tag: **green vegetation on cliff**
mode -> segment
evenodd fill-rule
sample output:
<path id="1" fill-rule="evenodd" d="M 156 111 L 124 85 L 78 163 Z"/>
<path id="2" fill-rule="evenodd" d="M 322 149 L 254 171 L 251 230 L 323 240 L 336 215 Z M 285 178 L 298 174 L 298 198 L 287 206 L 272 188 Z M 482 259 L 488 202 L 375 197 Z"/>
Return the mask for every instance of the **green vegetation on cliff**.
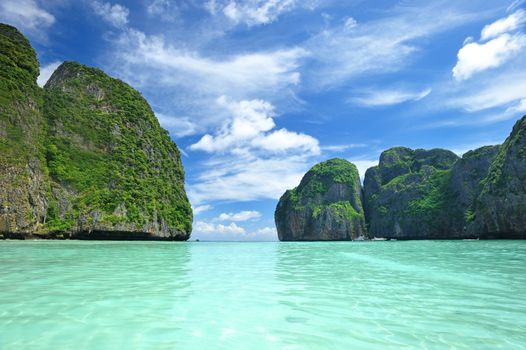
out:
<path id="1" fill-rule="evenodd" d="M 365 231 L 365 222 L 361 197 L 361 187 L 358 170 L 354 164 L 342 159 L 331 159 L 314 166 L 308 171 L 295 189 L 286 191 L 280 200 L 276 209 L 275 217 L 279 238 L 283 240 L 338 240 L 353 239 L 363 235 Z"/>
<path id="2" fill-rule="evenodd" d="M 335 158 L 317 164 L 310 169 L 304 177 L 297 188 L 287 191 L 294 208 L 300 209 L 306 205 L 312 205 L 317 196 L 320 196 L 327 192 L 333 184 L 338 184 L 347 185 L 353 187 L 355 184 L 360 182 L 358 170 L 354 164 L 342 159 Z M 361 206 L 360 195 L 360 191 L 354 193 L 355 196 L 354 201 Z M 324 205 L 329 203 L 320 203 Z"/>
<path id="3" fill-rule="evenodd" d="M 45 215 L 46 173 L 43 145 L 44 141 L 44 122 L 42 116 L 42 92 L 36 83 L 39 70 L 39 65 L 34 51 L 25 37 L 16 28 L 0 23 L 0 232 L 33 230 Z"/>
<path id="4" fill-rule="evenodd" d="M 49 124 L 49 135 L 47 147 L 47 158 L 51 177 L 54 182 L 67 187 L 77 193 L 68 211 L 62 213 L 62 222 L 56 217 L 56 213 L 49 212 L 50 225 L 61 225 L 79 217 L 86 216 L 95 210 L 101 212 L 97 223 L 111 226 L 125 222 L 142 226 L 154 221 L 164 220 L 166 225 L 182 232 L 191 232 L 191 208 L 184 192 L 184 174 L 178 149 L 158 123 L 150 107 L 138 92 L 123 82 L 110 77 L 100 70 L 86 67 L 74 62 L 66 62 L 57 69 L 45 87 L 45 115 Z"/>
<path id="5" fill-rule="evenodd" d="M 36 85 L 39 68 L 35 53 L 27 40 L 16 28 L 0 24 L 0 173 L 0 232 L 28 234 L 33 233 L 45 234 L 55 232 L 64 232 L 69 234 L 98 232 L 128 232 L 130 238 L 141 237 L 187 239 L 191 231 L 192 213 L 184 188 L 184 172 L 179 151 L 165 130 L 161 128 L 151 108 L 142 96 L 126 83 L 108 76 L 103 71 L 67 61 L 57 69 L 43 90 Z"/>
<path id="6" fill-rule="evenodd" d="M 413 150 L 403 147 L 397 147 L 385 151 L 381 154 L 379 165 L 368 170 L 365 177 L 364 186 L 367 219 L 371 236 L 375 236 L 403 238 L 413 238 L 423 234 L 431 238 L 441 235 L 447 224 L 441 214 L 448 211 L 453 206 L 452 202 L 454 195 L 449 188 L 452 167 L 459 158 L 450 151 L 439 149 L 427 150 L 419 149 Z"/>

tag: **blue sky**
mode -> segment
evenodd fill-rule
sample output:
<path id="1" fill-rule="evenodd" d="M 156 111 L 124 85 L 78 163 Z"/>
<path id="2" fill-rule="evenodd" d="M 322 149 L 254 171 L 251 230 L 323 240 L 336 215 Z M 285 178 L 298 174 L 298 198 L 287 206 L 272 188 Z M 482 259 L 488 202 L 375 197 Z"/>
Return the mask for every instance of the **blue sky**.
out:
<path id="1" fill-rule="evenodd" d="M 187 181 L 186 188 L 195 211 L 193 239 L 210 240 L 276 240 L 273 215 L 278 198 L 285 190 L 296 186 L 304 173 L 317 162 L 339 156 L 354 162 L 363 174 L 368 167 L 376 164 L 381 150 L 400 145 L 416 148 L 448 148 L 459 154 L 482 145 L 501 143 L 509 133 L 514 122 L 526 112 L 526 2 L 519 0 L 420 1 L 242 0 L 138 0 L 134 1 L 52 0 L 1 0 L 0 20 L 15 25 L 27 35 L 36 49 L 42 67 L 39 83 L 43 84 L 61 61 L 72 60 L 100 68 L 132 85 L 147 98 L 159 119 L 182 151 Z"/>

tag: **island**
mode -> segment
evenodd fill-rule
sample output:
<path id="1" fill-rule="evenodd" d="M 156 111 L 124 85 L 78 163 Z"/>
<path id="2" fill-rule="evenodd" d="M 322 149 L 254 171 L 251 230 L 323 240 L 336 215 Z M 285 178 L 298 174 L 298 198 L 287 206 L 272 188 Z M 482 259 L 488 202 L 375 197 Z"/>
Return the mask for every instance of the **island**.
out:
<path id="1" fill-rule="evenodd" d="M 184 188 L 184 172 L 179 149 L 160 125 L 147 101 L 131 86 L 96 69 L 73 62 L 64 62 L 52 75 L 43 89 L 38 86 L 39 64 L 34 50 L 27 39 L 14 27 L 0 23 L 0 238 L 45 238 L 153 240 L 188 240 L 192 229 L 192 210 Z"/>
<path id="2" fill-rule="evenodd" d="M 381 153 L 378 166 L 367 169 L 362 189 L 355 165 L 343 159 L 332 159 L 316 165 L 306 173 L 297 188 L 285 192 L 278 202 L 275 213 L 275 221 L 279 240 L 287 241 L 382 239 L 526 239 L 526 115 L 516 122 L 511 133 L 502 145 L 487 146 L 465 153 L 461 158 L 452 152 L 444 149 L 414 150 L 404 147 L 394 147 Z"/>

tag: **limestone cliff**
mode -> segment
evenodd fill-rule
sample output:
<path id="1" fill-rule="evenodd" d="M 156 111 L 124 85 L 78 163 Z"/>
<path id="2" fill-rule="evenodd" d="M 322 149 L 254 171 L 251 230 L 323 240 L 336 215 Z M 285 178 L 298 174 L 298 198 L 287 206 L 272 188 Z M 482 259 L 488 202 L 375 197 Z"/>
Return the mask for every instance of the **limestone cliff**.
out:
<path id="1" fill-rule="evenodd" d="M 16 28 L 0 23 L 0 235 L 7 232 L 14 236 L 20 237 L 35 230 L 39 224 L 44 221 L 47 205 L 46 195 L 47 191 L 45 163 L 43 146 L 44 142 L 45 126 L 42 114 L 43 104 L 43 93 L 36 83 L 39 72 L 39 64 L 34 51 L 25 37 Z"/>
<path id="2" fill-rule="evenodd" d="M 82 235 L 111 236 L 111 232 L 123 232 L 130 237 L 148 235 L 157 238 L 187 239 L 191 230 L 192 212 L 184 190 L 184 175 L 179 150 L 159 124 L 148 104 L 140 94 L 124 82 L 111 78 L 101 71 L 72 62 L 65 62 L 53 73 L 45 87 L 45 104 L 44 114 L 48 123 L 47 151 L 46 156 L 51 182 L 51 195 L 46 225 L 51 230 L 77 232 Z"/>
<path id="3" fill-rule="evenodd" d="M 312 240 L 351 240 L 362 236 L 365 231 L 365 223 L 362 202 L 361 186 L 358 172 L 354 164 L 342 159 L 332 159 L 316 165 L 307 172 L 296 189 L 287 191 L 281 198 L 276 209 L 275 218 L 279 239 L 285 241 Z"/>
<path id="4" fill-rule="evenodd" d="M 451 170 L 458 158 L 453 152 L 441 149 L 426 150 L 420 149 L 414 150 L 402 147 L 396 147 L 383 152 L 380 157 L 379 165 L 367 170 L 364 181 L 365 206 L 366 218 L 369 225 L 369 236 L 374 237 L 394 238 L 401 239 L 442 238 L 450 234 L 457 235 L 455 224 L 456 219 L 455 210 L 451 205 L 451 194 L 447 187 L 451 177 Z"/>
<path id="5" fill-rule="evenodd" d="M 147 102 L 138 92 L 124 82 L 110 77 L 100 70 L 69 62 L 62 64 L 52 75 L 43 90 L 36 85 L 39 68 L 35 53 L 27 40 L 13 27 L 0 24 L 0 238 L 40 237 L 45 238 L 116 239 L 150 239 L 187 240 L 191 231 L 192 211 L 184 189 L 184 174 L 179 150 L 159 124 Z"/>
<path id="6" fill-rule="evenodd" d="M 490 167 L 487 175 L 481 182 L 482 190 L 476 201 L 473 222 L 469 229 L 471 233 L 478 234 L 482 238 L 515 238 L 526 239 L 526 115 L 515 124 L 510 135 L 499 149 Z"/>

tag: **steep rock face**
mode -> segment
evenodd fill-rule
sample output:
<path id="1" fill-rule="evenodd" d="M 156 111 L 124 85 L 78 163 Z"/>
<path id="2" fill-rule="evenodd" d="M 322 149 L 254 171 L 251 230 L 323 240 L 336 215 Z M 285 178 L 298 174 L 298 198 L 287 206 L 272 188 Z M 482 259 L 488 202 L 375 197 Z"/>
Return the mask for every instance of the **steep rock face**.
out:
<path id="1" fill-rule="evenodd" d="M 184 174 L 179 151 L 166 132 L 161 128 L 150 107 L 140 94 L 124 82 L 109 77 L 102 71 L 71 62 L 64 62 L 52 75 L 45 87 L 45 105 L 44 114 L 48 124 L 48 132 L 46 157 L 51 181 L 51 194 L 46 225 L 47 230 L 69 232 L 82 238 L 142 238 L 187 239 L 191 231 L 192 211 L 184 190 Z"/>
<path id="2" fill-rule="evenodd" d="M 152 239 L 187 240 L 191 232 L 192 212 L 184 188 L 184 175 L 179 150 L 159 124 L 150 107 L 138 92 L 123 82 L 109 77 L 101 71 L 67 61 L 53 74 L 44 90 L 35 84 L 40 69 L 35 53 L 26 38 L 14 27 L 0 23 L 0 238 L 24 238 L 29 237 L 99 239 Z"/>
<path id="3" fill-rule="evenodd" d="M 36 80 L 39 73 L 39 64 L 34 51 L 25 37 L 16 28 L 0 23 L 0 234 L 9 232 L 13 236 L 24 235 L 37 229 L 38 225 L 44 221 L 47 206 L 46 197 L 47 191 L 43 145 L 44 139 L 44 122 L 42 116 L 42 90 L 36 85 Z"/>
<path id="4" fill-rule="evenodd" d="M 396 147 L 383 152 L 380 157 L 379 165 L 367 170 L 364 181 L 364 195 L 366 219 L 369 225 L 369 235 L 373 237 L 379 237 L 403 239 L 425 239 L 442 238 L 459 235 L 458 224 L 459 216 L 452 200 L 453 195 L 449 189 L 449 184 L 451 177 L 451 170 L 458 157 L 453 152 L 440 149 L 427 150 L 419 149 L 414 150 L 403 147 Z"/>
<path id="5" fill-rule="evenodd" d="M 526 239 L 526 115 L 515 124 L 510 135 L 499 149 L 490 167 L 487 175 L 481 182 L 482 189 L 477 199 L 473 222 L 469 230 L 480 235 L 481 238 L 515 238 Z"/>
<path id="6" fill-rule="evenodd" d="M 283 241 L 341 240 L 349 240 L 358 238 L 365 234 L 365 221 L 362 202 L 361 184 L 358 172 L 355 165 L 345 160 L 339 159 L 332 159 L 316 165 L 307 172 L 296 189 L 286 191 L 279 201 L 275 213 L 275 220 L 279 239 Z"/>
<path id="7" fill-rule="evenodd" d="M 476 201 L 482 190 L 482 181 L 487 175 L 491 164 L 496 155 L 499 150 L 499 146 L 485 146 L 478 149 L 465 153 L 453 166 L 449 185 L 446 189 L 451 194 L 450 209 L 454 210 L 455 221 L 453 226 L 452 233 L 457 232 L 458 236 L 451 236 L 451 238 L 478 238 L 480 232 L 475 231 L 473 225 L 473 221 L 475 217 L 476 205 Z"/>

